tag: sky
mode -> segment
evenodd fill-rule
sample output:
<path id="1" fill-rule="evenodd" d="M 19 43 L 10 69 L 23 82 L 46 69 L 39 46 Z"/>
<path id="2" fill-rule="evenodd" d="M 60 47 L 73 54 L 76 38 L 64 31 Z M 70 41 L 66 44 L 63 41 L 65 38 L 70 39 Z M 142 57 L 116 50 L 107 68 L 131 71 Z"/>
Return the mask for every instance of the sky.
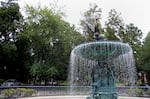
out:
<path id="1" fill-rule="evenodd" d="M 122 21 L 126 24 L 132 23 L 144 32 L 144 38 L 146 35 L 150 30 L 150 0 L 18 0 L 18 4 L 19 3 L 22 10 L 26 3 L 27 4 L 35 6 L 39 4 L 40 1 L 40 5 L 45 6 L 45 5 L 49 6 L 50 2 L 52 2 L 56 1 L 58 4 L 58 6 L 62 7 L 66 14 L 66 16 L 65 20 L 71 24 L 74 24 L 77 28 L 79 27 L 79 23 L 82 18 L 81 13 L 86 12 L 84 11 L 88 10 L 90 2 L 91 3 L 96 3 L 100 9 L 101 7 L 102 9 L 102 17 L 101 21 L 102 27 L 108 16 L 108 12 L 112 9 L 114 9 L 119 13 L 121 13 L 121 17 L 122 17 L 124 21 Z"/>

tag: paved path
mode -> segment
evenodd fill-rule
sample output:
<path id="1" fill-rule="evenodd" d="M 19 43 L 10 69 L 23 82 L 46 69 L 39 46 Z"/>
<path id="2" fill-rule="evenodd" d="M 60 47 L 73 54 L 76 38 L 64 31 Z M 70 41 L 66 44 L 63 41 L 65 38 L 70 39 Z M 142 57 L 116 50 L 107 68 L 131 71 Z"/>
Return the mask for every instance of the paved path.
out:
<path id="1" fill-rule="evenodd" d="M 42 96 L 44 97 L 40 96 L 39 97 L 35 97 L 21 98 L 18 99 L 86 99 L 87 96 Z M 117 99 L 150 99 L 150 98 L 140 97 L 125 97 L 119 96 L 119 98 Z"/>

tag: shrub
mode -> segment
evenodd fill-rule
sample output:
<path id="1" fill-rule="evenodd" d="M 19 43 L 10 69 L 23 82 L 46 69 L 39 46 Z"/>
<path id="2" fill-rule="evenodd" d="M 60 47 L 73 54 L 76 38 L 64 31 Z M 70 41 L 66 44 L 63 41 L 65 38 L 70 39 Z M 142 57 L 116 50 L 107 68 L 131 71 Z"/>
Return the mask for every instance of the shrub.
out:
<path id="1" fill-rule="evenodd" d="M 144 90 L 142 89 L 136 88 L 135 91 L 136 95 L 139 96 L 143 96 L 144 92 Z"/>
<path id="2" fill-rule="evenodd" d="M 36 91 L 34 89 L 22 88 L 18 88 L 16 89 L 6 89 L 2 90 L 2 93 L 5 98 L 19 97 L 33 96 L 31 95 L 35 94 Z"/>
<path id="3" fill-rule="evenodd" d="M 16 90 L 14 89 L 4 89 L 3 91 L 2 89 L 2 94 L 3 94 L 5 98 L 10 98 L 15 96 Z"/>
<path id="4" fill-rule="evenodd" d="M 17 93 L 16 92 L 17 96 L 24 96 L 26 88 L 18 88 L 16 89 Z"/>
<path id="5" fill-rule="evenodd" d="M 31 96 L 37 92 L 33 89 L 26 89 L 25 92 L 25 96 Z"/>
<path id="6" fill-rule="evenodd" d="M 150 95 L 150 88 L 147 92 L 148 95 Z"/>
<path id="7" fill-rule="evenodd" d="M 17 91 L 17 96 L 33 96 L 31 95 L 35 94 L 36 91 L 34 89 L 24 88 L 18 88 L 16 89 Z"/>
<path id="8" fill-rule="evenodd" d="M 129 95 L 134 96 L 134 95 L 139 96 L 143 96 L 144 92 L 144 90 L 137 88 L 133 89 L 128 89 L 127 92 Z"/>

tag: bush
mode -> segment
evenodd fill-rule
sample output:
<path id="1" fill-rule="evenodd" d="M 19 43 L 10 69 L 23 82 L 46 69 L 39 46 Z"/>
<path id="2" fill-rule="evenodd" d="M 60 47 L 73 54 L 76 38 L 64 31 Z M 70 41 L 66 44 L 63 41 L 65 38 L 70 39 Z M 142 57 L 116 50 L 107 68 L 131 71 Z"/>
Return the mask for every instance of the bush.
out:
<path id="1" fill-rule="evenodd" d="M 33 89 L 26 89 L 25 92 L 25 96 L 31 96 L 37 92 Z"/>
<path id="2" fill-rule="evenodd" d="M 9 98 L 18 97 L 22 97 L 31 96 L 37 92 L 33 89 L 23 88 L 18 88 L 16 89 L 6 89 L 2 90 L 2 93 L 5 98 Z"/>
<path id="3" fill-rule="evenodd" d="M 33 89 L 23 88 L 17 88 L 17 95 L 20 96 L 31 96 L 37 92 Z"/>
<path id="4" fill-rule="evenodd" d="M 134 96 L 134 95 L 139 96 L 143 96 L 144 92 L 144 90 L 137 88 L 133 89 L 128 89 L 127 92 L 129 95 Z"/>
<path id="5" fill-rule="evenodd" d="M 148 95 L 150 95 L 150 88 L 147 92 Z"/>
<path id="6" fill-rule="evenodd" d="M 139 96 L 143 96 L 144 92 L 144 90 L 142 89 L 136 88 L 135 91 L 136 95 Z"/>
<path id="7" fill-rule="evenodd" d="M 5 89 L 1 91 L 3 92 L 2 93 L 5 98 L 10 98 L 15 96 L 16 90 L 14 89 Z"/>
<path id="8" fill-rule="evenodd" d="M 16 95 L 17 93 L 17 96 L 25 96 L 25 90 L 27 89 L 23 88 L 18 88 L 16 89 L 17 91 Z"/>

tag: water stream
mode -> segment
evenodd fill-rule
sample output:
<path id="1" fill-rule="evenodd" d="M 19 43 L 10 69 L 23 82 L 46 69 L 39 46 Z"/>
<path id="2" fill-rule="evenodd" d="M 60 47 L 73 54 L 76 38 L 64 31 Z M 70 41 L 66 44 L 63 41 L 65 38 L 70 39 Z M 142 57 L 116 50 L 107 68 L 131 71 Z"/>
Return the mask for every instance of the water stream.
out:
<path id="1" fill-rule="evenodd" d="M 136 76 L 136 72 L 133 55 L 133 52 L 130 46 L 127 44 L 119 42 L 103 41 L 101 42 L 92 42 L 79 45 L 74 48 L 71 53 L 70 62 L 70 72 L 69 76 L 71 88 L 72 89 L 70 91 L 72 95 L 74 90 L 73 86 L 87 86 L 91 85 L 92 82 L 93 84 L 94 73 L 98 74 L 98 77 L 102 79 L 101 82 L 102 86 L 108 85 L 113 86 L 115 82 L 116 83 L 121 83 L 125 85 L 133 85 L 135 84 Z"/>

